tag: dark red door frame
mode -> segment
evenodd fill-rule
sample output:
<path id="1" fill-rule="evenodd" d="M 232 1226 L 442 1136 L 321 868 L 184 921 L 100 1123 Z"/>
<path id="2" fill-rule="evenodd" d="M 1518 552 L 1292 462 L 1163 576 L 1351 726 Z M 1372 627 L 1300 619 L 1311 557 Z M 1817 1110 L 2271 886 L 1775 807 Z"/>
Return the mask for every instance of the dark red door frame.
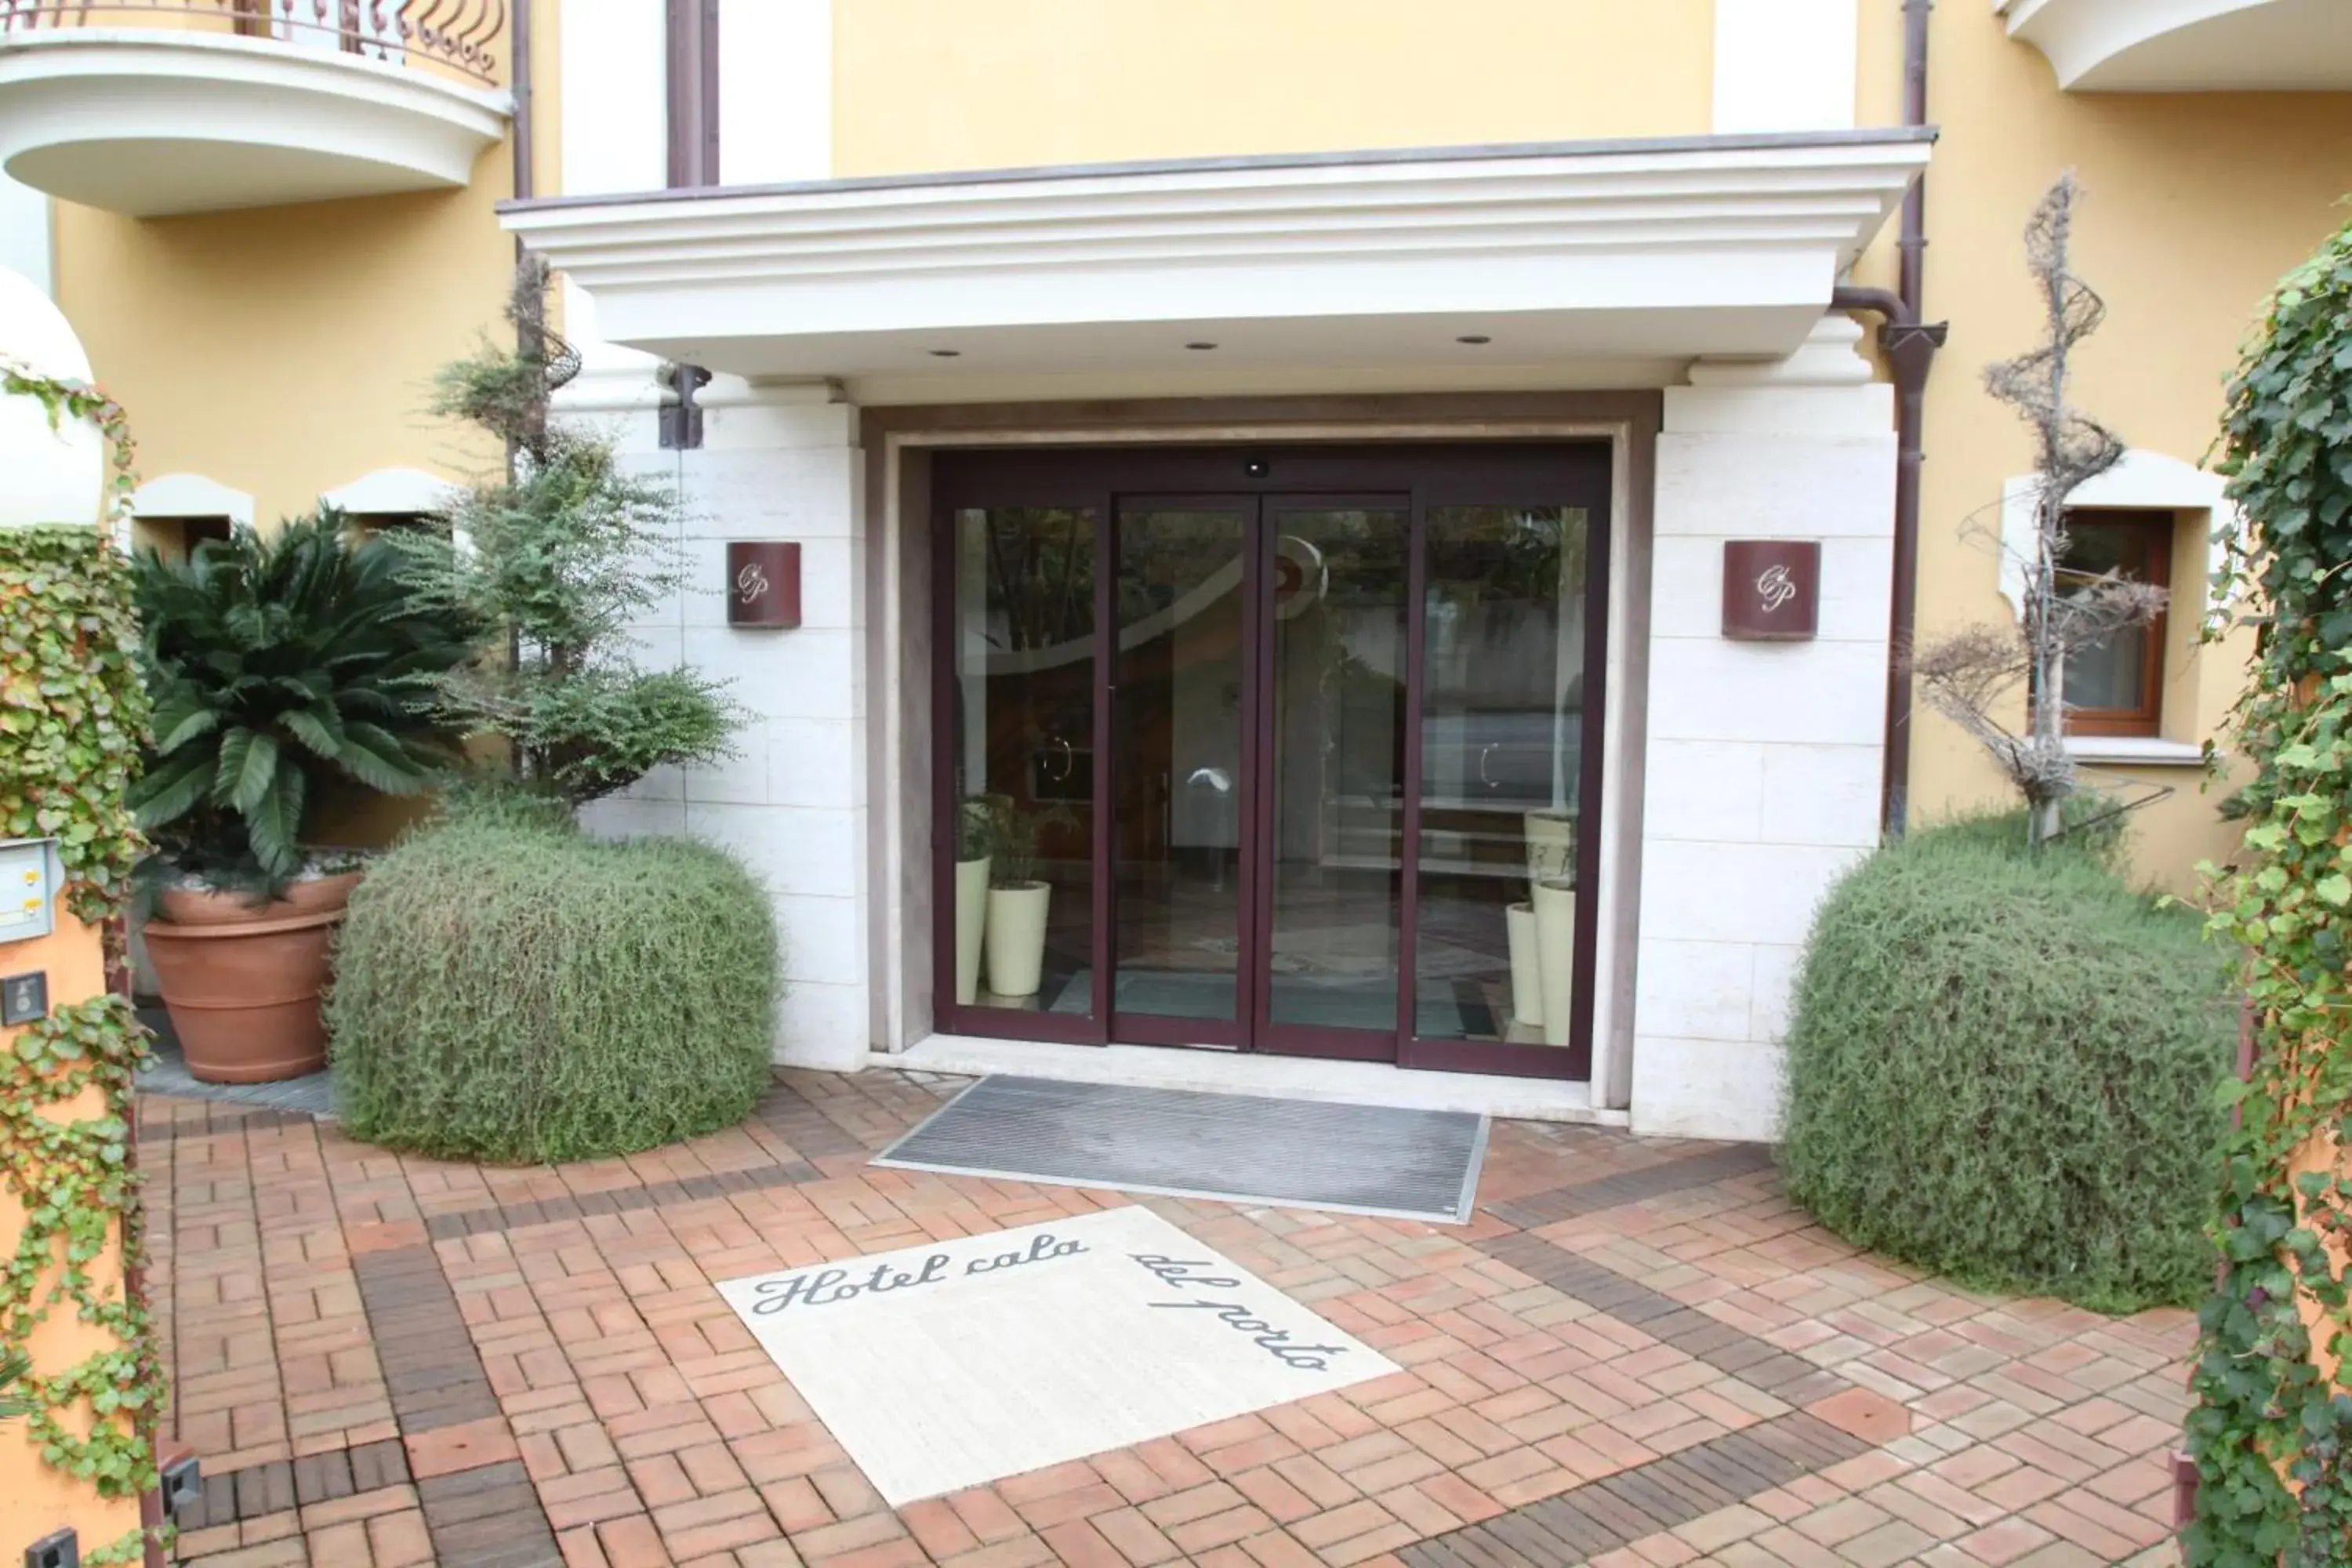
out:
<path id="1" fill-rule="evenodd" d="M 1611 451 L 1607 441 L 1472 444 L 1398 441 L 1373 447 L 1192 447 L 942 449 L 934 459 L 932 518 L 934 977 L 938 1025 L 944 1033 L 1087 1044 L 1227 1043 L 1191 1021 L 1142 1023 L 1115 1014 L 1116 800 L 1114 706 L 1118 668 L 1116 588 L 1118 509 L 1130 499 L 1229 505 L 1253 499 L 1245 527 L 1243 785 L 1237 1016 L 1252 1022 L 1233 1044 L 1289 1054 L 1381 1060 L 1418 1068 L 1561 1079 L 1590 1078 L 1598 931 L 1612 520 Z M 1567 1047 L 1495 1041 L 1434 1040 L 1417 1037 L 1419 869 L 1429 512 L 1454 505 L 1582 509 L 1588 521 L 1584 685 L 1580 721 L 1577 933 L 1572 972 L 1577 1010 Z M 952 740 L 958 720 L 954 515 L 964 509 L 1019 506 L 1082 509 L 1094 518 L 1096 655 L 1090 1016 L 957 1005 L 954 1000 L 954 854 L 958 822 Z M 1338 496 L 1362 504 L 1378 495 L 1387 506 L 1409 497 L 1398 1016 L 1394 1034 L 1272 1025 L 1268 1013 L 1270 968 L 1272 761 L 1273 500 L 1292 511 Z"/>

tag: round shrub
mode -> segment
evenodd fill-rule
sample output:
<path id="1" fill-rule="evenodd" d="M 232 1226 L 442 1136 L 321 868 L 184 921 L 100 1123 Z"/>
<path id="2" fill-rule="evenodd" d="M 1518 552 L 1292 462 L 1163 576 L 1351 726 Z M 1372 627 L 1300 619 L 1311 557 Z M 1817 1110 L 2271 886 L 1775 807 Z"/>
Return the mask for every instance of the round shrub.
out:
<path id="1" fill-rule="evenodd" d="M 2212 1158 L 2221 1123 L 2213 1091 L 2233 1062 L 2235 1021 L 2220 969 L 2194 916 L 2132 892 L 2102 854 L 2055 847 L 2035 857 L 1999 826 L 1967 824 L 1918 833 L 1872 856 L 1835 887 L 1818 915 L 1797 987 L 1789 1037 L 1783 1167 L 1790 1197 L 1848 1241 L 1979 1286 L 2054 1296 L 2108 1312 L 2189 1300 L 2210 1287 L 2213 1256 L 2202 1232 L 2214 1195 Z"/>
<path id="2" fill-rule="evenodd" d="M 506 1163 L 551 1162 L 627 1153 L 727 1127 L 748 1116 L 768 1086 L 779 986 L 779 947 L 767 896 L 736 861 L 711 847 L 677 840 L 598 841 L 525 811 L 492 810 L 462 815 L 415 834 L 377 862 L 352 899 L 327 1010 L 339 1107 L 352 1134 L 363 1140 L 440 1156 Z"/>

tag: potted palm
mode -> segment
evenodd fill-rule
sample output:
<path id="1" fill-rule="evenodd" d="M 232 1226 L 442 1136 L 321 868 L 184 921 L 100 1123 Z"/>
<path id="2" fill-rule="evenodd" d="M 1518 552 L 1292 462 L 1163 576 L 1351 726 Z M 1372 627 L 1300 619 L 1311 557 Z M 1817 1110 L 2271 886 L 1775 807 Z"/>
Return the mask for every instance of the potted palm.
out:
<path id="1" fill-rule="evenodd" d="M 146 952 L 192 1074 L 207 1081 L 257 1082 L 318 1070 L 325 1060 L 319 1004 L 332 931 L 359 878 L 352 855 L 318 849 L 304 829 L 322 795 L 337 783 L 395 795 L 425 790 L 455 757 L 457 737 L 434 706 L 433 681 L 476 652 L 475 626 L 460 614 L 422 606 L 404 583 L 400 553 L 383 542 L 348 539 L 341 516 L 325 510 L 263 537 L 248 527 L 199 547 L 184 563 L 145 555 L 135 567 L 143 632 L 142 673 L 154 703 L 152 751 L 130 800 L 156 850 L 144 872 L 155 910 L 142 930 Z"/>
<path id="2" fill-rule="evenodd" d="M 985 947 L 988 989 L 1001 997 L 1030 997 L 1040 990 L 1052 885 L 1038 876 L 1042 837 L 1047 827 L 1076 820 L 1065 807 L 1055 805 L 1041 811 L 1019 809 L 1008 797 L 993 797 L 990 813 L 990 879 L 985 923 Z"/>

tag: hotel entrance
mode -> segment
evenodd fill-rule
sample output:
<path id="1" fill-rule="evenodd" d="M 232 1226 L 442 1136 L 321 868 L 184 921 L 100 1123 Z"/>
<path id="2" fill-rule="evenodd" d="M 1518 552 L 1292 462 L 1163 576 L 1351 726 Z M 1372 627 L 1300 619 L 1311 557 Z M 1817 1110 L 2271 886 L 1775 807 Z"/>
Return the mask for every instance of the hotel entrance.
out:
<path id="1" fill-rule="evenodd" d="M 1176 1045 L 1576 1079 L 1590 1073 L 1611 460 L 1606 444 L 941 451 L 933 462 L 940 1022 L 950 1032 L 1072 1042 Z"/>

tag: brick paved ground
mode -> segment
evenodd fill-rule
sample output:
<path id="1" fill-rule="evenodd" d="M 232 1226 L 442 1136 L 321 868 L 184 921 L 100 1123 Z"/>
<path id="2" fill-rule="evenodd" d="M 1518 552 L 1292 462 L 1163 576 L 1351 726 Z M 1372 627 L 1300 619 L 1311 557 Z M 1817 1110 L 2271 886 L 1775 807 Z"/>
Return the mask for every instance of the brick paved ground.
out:
<path id="1" fill-rule="evenodd" d="M 2181 1419 L 2185 1313 L 2109 1321 L 2052 1303 L 1982 1299 L 1855 1254 L 1792 1212 L 1758 1150 L 1525 1123 L 1496 1128 L 1474 1226 L 1461 1227 L 1152 1198 L 1151 1207 L 1382 1351 L 1406 1371 L 1346 1390 L 891 1512 L 712 1290 L 711 1281 L 1135 1202 L 1121 1194 L 868 1169 L 864 1160 L 956 1086 L 873 1072 L 855 1079 L 790 1073 L 751 1123 L 685 1148 L 558 1169 L 494 1170 L 390 1155 L 297 1115 L 156 1096 L 144 1102 L 145 1158 L 154 1173 L 155 1298 L 171 1321 L 178 1436 L 202 1454 L 208 1484 L 181 1559 L 215 1568 L 698 1564 L 698 1568 L 1214 1564 L 1817 1564 L 2170 1563 L 2166 1454 Z"/>

